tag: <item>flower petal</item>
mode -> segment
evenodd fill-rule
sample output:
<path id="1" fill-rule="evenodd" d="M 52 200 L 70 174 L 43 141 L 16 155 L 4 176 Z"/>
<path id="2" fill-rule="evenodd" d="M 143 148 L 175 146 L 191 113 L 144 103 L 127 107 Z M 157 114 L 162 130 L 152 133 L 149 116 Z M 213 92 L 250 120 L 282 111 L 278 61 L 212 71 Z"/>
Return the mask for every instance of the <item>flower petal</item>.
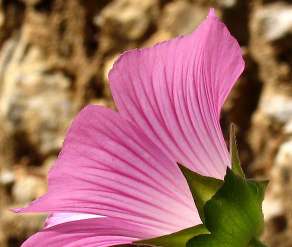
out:
<path id="1" fill-rule="evenodd" d="M 70 213 L 51 213 L 47 218 L 45 222 L 45 228 L 48 228 L 58 224 L 66 223 L 67 222 L 81 220 L 95 218 L 99 218 L 104 216 L 94 215 L 95 214 Z"/>
<path id="2" fill-rule="evenodd" d="M 97 218 L 73 221 L 60 224 L 47 228 L 46 228 L 32 236 L 23 243 L 22 247 L 33 247 L 37 246 L 44 247 L 50 246 L 51 247 L 104 247 L 122 244 L 129 244 L 136 240 L 151 238 L 153 235 L 150 229 L 139 224 L 131 223 L 119 219 L 106 217 L 104 218 Z"/>
<path id="3" fill-rule="evenodd" d="M 121 218 L 133 222 L 144 224 L 152 227 L 154 233 L 158 235 L 170 233 L 201 223 L 190 192 L 183 176 L 179 170 L 178 166 L 166 157 L 160 149 L 135 125 L 129 121 L 121 118 L 119 114 L 110 110 L 96 106 L 87 106 L 77 117 L 69 130 L 61 152 L 54 166 L 49 174 L 49 186 L 48 193 L 30 204 L 27 208 L 16 210 L 22 212 L 78 213 L 100 215 Z"/>
<path id="4" fill-rule="evenodd" d="M 215 15 L 212 9 L 207 19 L 191 34 L 161 43 L 151 48 L 138 49 L 126 52 L 117 61 L 110 72 L 109 77 L 112 92 L 115 102 L 120 113 L 140 126 L 151 140 L 159 146 L 170 158 L 187 166 L 191 169 L 203 175 L 216 177 L 221 179 L 225 176 L 226 167 L 230 165 L 230 160 L 219 122 L 221 108 L 227 96 L 235 82 L 243 70 L 244 66 L 240 48 L 237 42 L 230 34 L 226 27 Z"/>

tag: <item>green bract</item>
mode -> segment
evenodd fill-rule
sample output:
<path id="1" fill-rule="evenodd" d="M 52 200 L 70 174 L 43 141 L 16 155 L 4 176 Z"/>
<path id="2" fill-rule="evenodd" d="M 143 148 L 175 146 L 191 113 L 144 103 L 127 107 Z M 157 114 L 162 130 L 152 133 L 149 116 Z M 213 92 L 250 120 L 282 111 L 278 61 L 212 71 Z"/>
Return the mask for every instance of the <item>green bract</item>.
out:
<path id="1" fill-rule="evenodd" d="M 204 205 L 205 225 L 211 234 L 205 234 L 193 237 L 187 244 L 188 247 L 194 246 L 195 247 L 238 247 L 257 246 L 255 245 L 251 245 L 259 236 L 262 231 L 263 227 L 262 201 L 265 188 L 265 184 L 251 180 L 247 180 L 235 174 L 232 170 L 228 170 L 224 180 L 224 184 L 210 200 Z"/>
<path id="2" fill-rule="evenodd" d="M 149 246 L 153 246 L 174 247 L 183 247 L 187 246 L 188 241 L 195 236 L 196 236 L 209 233 L 209 232 L 205 227 L 204 225 L 199 225 L 194 227 L 185 229 L 176 233 L 171 234 L 156 238 L 147 240 L 143 240 L 135 243 Z"/>

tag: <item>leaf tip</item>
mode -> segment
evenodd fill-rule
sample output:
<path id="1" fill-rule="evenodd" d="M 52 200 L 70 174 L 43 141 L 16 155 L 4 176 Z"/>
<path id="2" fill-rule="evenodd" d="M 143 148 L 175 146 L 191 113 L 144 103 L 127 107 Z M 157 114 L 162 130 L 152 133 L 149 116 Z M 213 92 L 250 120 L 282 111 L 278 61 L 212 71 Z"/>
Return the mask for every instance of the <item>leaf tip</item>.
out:
<path id="1" fill-rule="evenodd" d="M 243 178 L 245 178 L 245 175 L 242 169 L 240 161 L 239 154 L 237 146 L 236 135 L 236 125 L 233 123 L 231 123 L 230 128 L 230 138 L 229 142 L 230 146 L 231 164 L 232 170 L 235 174 Z"/>

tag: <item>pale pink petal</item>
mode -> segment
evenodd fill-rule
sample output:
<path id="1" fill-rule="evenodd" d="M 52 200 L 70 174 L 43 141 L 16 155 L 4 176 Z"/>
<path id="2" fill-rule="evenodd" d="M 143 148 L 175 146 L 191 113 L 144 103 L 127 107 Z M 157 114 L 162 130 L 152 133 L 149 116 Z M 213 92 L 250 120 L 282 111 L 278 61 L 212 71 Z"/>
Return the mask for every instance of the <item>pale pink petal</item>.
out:
<path id="1" fill-rule="evenodd" d="M 86 219 L 97 218 L 105 217 L 93 214 L 75 213 L 53 213 L 49 215 L 46 220 L 45 223 L 44 227 L 46 228 L 51 227 L 55 225 L 72 221 L 82 220 Z"/>
<path id="2" fill-rule="evenodd" d="M 87 106 L 77 117 L 69 130 L 61 152 L 54 167 L 49 174 L 49 188 L 47 194 L 33 202 L 26 208 L 16 210 L 20 212 L 78 213 L 100 215 L 120 218 L 152 227 L 154 233 L 158 235 L 172 232 L 198 224 L 200 221 L 187 185 L 177 165 L 167 158 L 159 148 L 135 125 L 129 121 L 121 118 L 119 114 L 110 110 L 96 106 Z"/>
<path id="3" fill-rule="evenodd" d="M 230 162 L 228 152 L 219 123 L 220 111 L 226 97 L 237 79 L 243 70 L 244 66 L 240 48 L 237 42 L 230 34 L 226 27 L 215 15 L 212 9 L 207 19 L 192 34 L 184 36 L 162 43 L 150 48 L 138 49 L 126 52 L 117 61 L 110 72 L 109 77 L 112 93 L 119 112 L 142 128 L 150 139 L 157 145 L 172 159 L 179 162 L 204 175 L 222 178 Z"/>
<path id="4" fill-rule="evenodd" d="M 44 247 L 105 247 L 123 244 L 128 244 L 141 239 L 153 238 L 152 229 L 139 224 L 131 223 L 118 219 L 104 217 L 106 218 L 91 219 L 81 220 L 64 223 L 44 229 L 31 237 L 23 243 L 22 247 L 37 247 L 35 246 Z"/>

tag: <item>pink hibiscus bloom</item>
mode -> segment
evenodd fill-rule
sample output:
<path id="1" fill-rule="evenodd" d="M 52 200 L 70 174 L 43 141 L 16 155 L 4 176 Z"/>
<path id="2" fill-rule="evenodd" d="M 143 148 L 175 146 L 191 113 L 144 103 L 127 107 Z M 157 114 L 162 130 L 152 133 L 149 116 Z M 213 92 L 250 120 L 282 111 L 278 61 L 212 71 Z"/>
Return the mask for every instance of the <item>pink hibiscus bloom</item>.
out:
<path id="1" fill-rule="evenodd" d="M 109 75 L 110 85 L 118 112 L 98 106 L 91 105 L 84 108 L 75 119 L 67 134 L 62 150 L 48 177 L 49 183 L 48 192 L 25 208 L 15 210 L 19 212 L 46 212 L 50 213 L 43 230 L 30 237 L 22 246 L 48 246 L 52 247 L 91 246 L 100 247 L 131 243 L 135 241 L 170 234 L 200 224 L 201 221 L 186 181 L 179 169 L 177 162 L 185 165 L 190 169 L 203 175 L 222 179 L 230 162 L 229 155 L 219 123 L 220 111 L 225 99 L 244 68 L 240 47 L 224 25 L 215 15 L 212 9 L 208 16 L 193 33 L 167 41 L 150 48 L 132 50 L 123 54 L 114 65 Z"/>

